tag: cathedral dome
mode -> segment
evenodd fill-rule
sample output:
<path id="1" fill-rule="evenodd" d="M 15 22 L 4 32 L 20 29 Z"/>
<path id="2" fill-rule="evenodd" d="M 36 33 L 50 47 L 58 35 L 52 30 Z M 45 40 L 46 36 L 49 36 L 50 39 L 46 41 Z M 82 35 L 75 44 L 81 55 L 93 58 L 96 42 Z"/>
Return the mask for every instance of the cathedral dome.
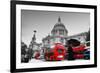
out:
<path id="1" fill-rule="evenodd" d="M 57 35 L 55 34 L 59 35 L 63 35 L 67 36 L 68 31 L 67 30 L 65 26 L 61 21 L 60 17 L 59 16 L 58 21 L 54 26 L 51 32 L 52 35 Z"/>

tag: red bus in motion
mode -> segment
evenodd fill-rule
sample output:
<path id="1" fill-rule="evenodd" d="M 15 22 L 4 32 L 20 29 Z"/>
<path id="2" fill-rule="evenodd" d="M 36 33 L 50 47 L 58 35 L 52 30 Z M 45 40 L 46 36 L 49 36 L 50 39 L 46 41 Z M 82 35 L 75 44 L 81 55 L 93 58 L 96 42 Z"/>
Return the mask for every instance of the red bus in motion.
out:
<path id="1" fill-rule="evenodd" d="M 84 59 L 84 54 L 85 48 L 86 46 L 82 44 L 76 47 L 73 47 L 74 57 L 76 59 Z"/>
<path id="2" fill-rule="evenodd" d="M 68 58 L 69 60 L 80 59 L 84 59 L 84 52 L 86 47 L 85 44 L 81 44 L 80 41 L 79 41 L 75 39 L 72 39 L 68 40 L 68 44 L 67 42 L 68 48 Z M 70 47 L 70 48 L 69 49 L 69 47 Z"/>
<path id="3" fill-rule="evenodd" d="M 53 46 L 55 47 L 49 48 L 47 48 L 44 54 L 46 55 L 44 55 L 45 59 L 45 60 L 50 61 L 60 61 L 65 59 L 66 53 L 66 49 L 61 43 L 57 43 Z"/>

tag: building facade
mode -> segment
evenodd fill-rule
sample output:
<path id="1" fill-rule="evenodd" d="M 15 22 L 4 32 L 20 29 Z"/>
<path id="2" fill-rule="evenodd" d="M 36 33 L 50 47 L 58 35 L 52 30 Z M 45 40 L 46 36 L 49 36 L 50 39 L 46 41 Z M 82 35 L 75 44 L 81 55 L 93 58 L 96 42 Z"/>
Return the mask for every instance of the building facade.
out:
<path id="1" fill-rule="evenodd" d="M 66 37 L 66 41 L 71 39 L 75 39 L 79 41 L 84 44 L 86 41 L 87 36 L 87 32 L 84 32 L 74 35 Z"/>
<path id="2" fill-rule="evenodd" d="M 65 45 L 66 39 L 64 39 L 68 36 L 68 32 L 66 28 L 62 22 L 61 23 L 61 18 L 59 16 L 58 21 L 54 26 L 51 32 L 51 35 L 49 35 L 44 38 L 43 38 L 42 42 L 43 40 L 43 44 L 45 47 L 49 47 L 56 43 L 61 43 Z"/>
<path id="3" fill-rule="evenodd" d="M 87 34 L 87 32 L 80 33 L 72 36 L 68 36 L 68 31 L 65 26 L 61 21 L 61 19 L 59 16 L 58 21 L 57 23 L 56 23 L 51 31 L 51 35 L 49 35 L 42 39 L 43 45 L 45 47 L 50 47 L 56 43 L 63 43 L 61 44 L 66 45 L 66 41 L 70 39 L 76 39 L 80 41 L 81 43 L 85 43 Z"/>

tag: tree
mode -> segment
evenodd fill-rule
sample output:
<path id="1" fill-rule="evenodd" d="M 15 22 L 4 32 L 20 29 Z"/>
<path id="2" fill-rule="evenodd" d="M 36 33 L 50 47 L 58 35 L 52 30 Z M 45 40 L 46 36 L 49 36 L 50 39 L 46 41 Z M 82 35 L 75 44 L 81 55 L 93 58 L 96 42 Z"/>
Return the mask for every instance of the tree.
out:
<path id="1" fill-rule="evenodd" d="M 28 47 L 27 46 L 24 42 L 21 42 L 21 55 L 25 55 L 26 51 L 24 50 Z"/>
<path id="2" fill-rule="evenodd" d="M 28 53 L 29 58 L 30 60 L 33 56 L 33 50 L 29 48 Z"/>
<path id="3" fill-rule="evenodd" d="M 21 62 L 25 62 L 25 63 L 29 62 L 29 58 L 27 53 L 28 51 L 27 45 L 23 42 L 21 42 Z"/>

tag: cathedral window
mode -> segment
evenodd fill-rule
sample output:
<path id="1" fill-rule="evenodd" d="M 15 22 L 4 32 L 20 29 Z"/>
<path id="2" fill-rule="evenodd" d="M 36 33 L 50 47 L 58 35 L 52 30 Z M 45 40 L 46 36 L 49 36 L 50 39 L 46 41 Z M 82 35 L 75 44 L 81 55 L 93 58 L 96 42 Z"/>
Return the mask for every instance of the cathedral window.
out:
<path id="1" fill-rule="evenodd" d="M 59 34 L 62 35 L 64 35 L 64 31 L 63 30 L 59 30 Z"/>

